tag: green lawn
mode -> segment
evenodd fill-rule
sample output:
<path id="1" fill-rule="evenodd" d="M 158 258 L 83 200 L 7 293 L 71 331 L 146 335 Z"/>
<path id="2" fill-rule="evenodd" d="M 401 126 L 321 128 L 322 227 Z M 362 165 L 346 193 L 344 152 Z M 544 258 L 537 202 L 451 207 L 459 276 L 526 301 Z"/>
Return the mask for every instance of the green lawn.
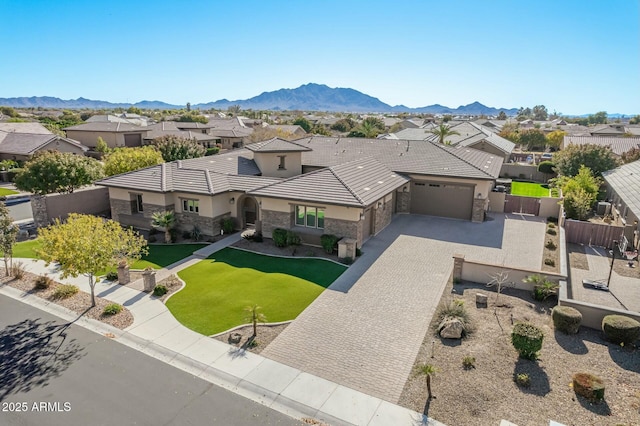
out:
<path id="1" fill-rule="evenodd" d="M 19 194 L 19 192 L 17 191 L 5 188 L 0 188 L 0 196 L 4 196 L 11 195 Z"/>
<path id="2" fill-rule="evenodd" d="M 206 246 L 206 244 L 173 244 L 171 245 L 149 245 L 149 254 L 136 262 L 131 267 L 131 269 L 143 269 L 147 267 L 151 267 L 155 269 L 160 269 L 191 255 L 195 251 Z M 16 243 L 14 247 L 14 252 L 13 256 L 17 258 L 39 258 L 35 251 L 41 247 L 39 239 Z"/>
<path id="3" fill-rule="evenodd" d="M 186 287 L 167 300 L 167 307 L 182 324 L 195 331 L 207 335 L 219 333 L 246 322 L 244 308 L 254 304 L 260 305 L 268 322 L 277 322 L 295 319 L 317 296 L 346 270 L 345 266 L 321 259 L 307 259 L 281 258 L 256 254 L 234 249 L 227 248 L 213 254 L 210 258 L 178 272 L 179 277 L 187 283 Z"/>
<path id="4" fill-rule="evenodd" d="M 548 185 L 544 184 L 523 182 L 518 182 L 514 181 L 511 185 L 511 194 L 513 195 L 533 197 L 549 197 L 549 190 Z"/>

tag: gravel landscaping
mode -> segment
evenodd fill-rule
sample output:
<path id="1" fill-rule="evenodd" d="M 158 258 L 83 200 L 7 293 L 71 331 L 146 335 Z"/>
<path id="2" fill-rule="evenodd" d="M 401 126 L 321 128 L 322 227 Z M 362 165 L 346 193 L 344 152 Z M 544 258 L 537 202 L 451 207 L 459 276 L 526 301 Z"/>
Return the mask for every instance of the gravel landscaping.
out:
<path id="1" fill-rule="evenodd" d="M 273 325 L 263 324 L 258 324 L 257 329 L 257 337 L 253 341 L 257 343 L 250 344 L 251 338 L 253 334 L 253 329 L 252 325 L 245 326 L 229 332 L 216 336 L 215 339 L 234 346 L 238 348 L 242 348 L 252 353 L 259 354 L 290 324 Z"/>
<path id="2" fill-rule="evenodd" d="M 435 336 L 433 331 L 427 332 L 414 366 L 426 363 L 435 366 L 437 370 L 432 380 L 434 399 L 427 401 L 425 376 L 411 375 L 404 388 L 399 404 L 429 416 L 448 425 L 481 425 L 498 424 L 502 418 L 521 426 L 546 424 L 552 419 L 566 425 L 637 425 L 640 418 L 640 350 L 636 347 L 622 347 L 605 341 L 602 332 L 582 327 L 577 335 L 566 335 L 554 331 L 550 311 L 557 301 L 550 299 L 544 302 L 535 302 L 528 292 L 510 289 L 500 296 L 500 302 L 496 304 L 496 293 L 479 284 L 449 284 L 441 301 L 441 305 L 455 299 L 462 299 L 475 325 L 474 333 L 462 340 L 445 340 Z M 545 335 L 538 361 L 520 360 L 510 341 L 512 322 L 529 321 L 543 329 Z M 586 372 L 601 376 L 606 386 L 604 403 L 592 403 L 576 395 L 571 386 L 572 375 L 578 372 Z M 530 388 L 518 387 L 513 377 L 520 372 L 529 374 L 531 381 Z M 480 292 L 489 295 L 488 308 L 476 307 L 475 295 Z M 475 368 L 464 369 L 462 361 L 465 356 L 475 357 Z"/>

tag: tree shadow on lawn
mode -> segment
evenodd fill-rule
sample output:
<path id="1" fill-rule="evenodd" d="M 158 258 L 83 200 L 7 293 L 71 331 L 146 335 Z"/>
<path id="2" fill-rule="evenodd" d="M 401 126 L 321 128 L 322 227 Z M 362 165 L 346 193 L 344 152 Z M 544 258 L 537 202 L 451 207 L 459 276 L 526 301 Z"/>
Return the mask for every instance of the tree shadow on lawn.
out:
<path id="1" fill-rule="evenodd" d="M 554 330 L 554 336 L 556 341 L 561 348 L 570 353 L 576 355 L 586 355 L 589 351 L 587 347 L 584 343 L 580 335 L 581 331 L 574 335 L 569 335 L 557 330 Z"/>
<path id="2" fill-rule="evenodd" d="M 59 324 L 53 321 L 44 322 L 38 320 L 27 320 L 5 327 L 0 333 L 0 400 L 4 400 L 9 395 L 29 391 L 34 388 L 47 386 L 51 378 L 57 377 L 75 361 L 84 356 L 84 349 L 77 344 L 74 339 L 67 341 L 66 329 L 73 323 Z"/>
<path id="3" fill-rule="evenodd" d="M 541 366 L 535 361 L 519 358 L 514 367 L 514 380 L 518 374 L 528 374 L 530 379 L 530 387 L 519 386 L 522 392 L 539 396 L 546 396 L 551 390 L 549 379 L 547 374 Z"/>

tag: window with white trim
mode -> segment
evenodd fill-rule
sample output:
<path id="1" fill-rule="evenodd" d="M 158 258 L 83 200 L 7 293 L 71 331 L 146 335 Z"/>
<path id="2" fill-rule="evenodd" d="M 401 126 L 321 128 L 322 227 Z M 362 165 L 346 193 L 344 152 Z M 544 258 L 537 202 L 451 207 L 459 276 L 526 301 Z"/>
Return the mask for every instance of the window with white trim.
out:
<path id="1" fill-rule="evenodd" d="M 295 209 L 296 217 L 296 226 L 302 226 L 312 228 L 324 229 L 324 218 L 325 216 L 323 208 L 314 207 L 312 206 L 296 205 Z"/>
<path id="2" fill-rule="evenodd" d="M 286 170 L 285 163 L 286 156 L 284 155 L 280 155 L 282 156 L 278 156 L 279 160 L 279 163 L 278 170 Z"/>
<path id="3" fill-rule="evenodd" d="M 183 199 L 182 202 L 182 209 L 184 212 L 195 213 L 199 213 L 199 202 L 198 200 L 190 199 Z"/>

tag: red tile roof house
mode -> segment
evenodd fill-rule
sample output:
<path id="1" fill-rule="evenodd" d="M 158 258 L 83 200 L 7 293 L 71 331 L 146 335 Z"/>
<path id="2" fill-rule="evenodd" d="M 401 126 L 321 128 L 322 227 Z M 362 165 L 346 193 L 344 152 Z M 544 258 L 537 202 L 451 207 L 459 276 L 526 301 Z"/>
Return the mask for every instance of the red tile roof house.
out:
<path id="1" fill-rule="evenodd" d="M 488 196 L 500 171 L 502 157 L 469 148 L 445 146 L 430 142 L 417 143 L 404 140 L 317 137 L 313 136 L 290 142 L 276 138 L 258 143 L 220 155 L 168 163 L 103 179 L 96 184 L 109 187 L 112 217 L 124 224 L 149 229 L 152 214 L 158 211 L 175 210 L 179 230 L 190 231 L 195 225 L 206 235 L 220 234 L 222 218 L 232 218 L 238 230 L 253 225 L 268 238 L 276 227 L 293 230 L 301 236 L 303 243 L 317 245 L 321 234 L 356 239 L 358 247 L 389 224 L 394 214 L 403 213 L 434 215 L 483 222 L 488 204 Z"/>

